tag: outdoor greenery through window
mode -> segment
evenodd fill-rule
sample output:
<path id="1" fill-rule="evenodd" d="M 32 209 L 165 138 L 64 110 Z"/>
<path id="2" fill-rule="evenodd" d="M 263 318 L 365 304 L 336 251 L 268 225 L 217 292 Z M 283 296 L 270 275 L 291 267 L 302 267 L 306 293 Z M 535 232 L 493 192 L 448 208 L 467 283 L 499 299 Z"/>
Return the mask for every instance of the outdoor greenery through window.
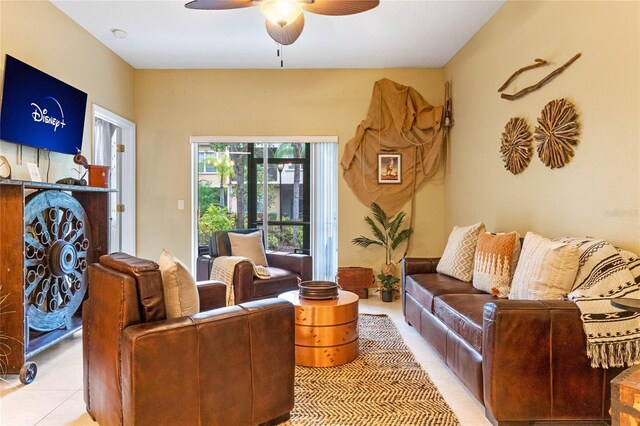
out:
<path id="1" fill-rule="evenodd" d="M 246 143 L 213 143 L 198 145 L 198 241 L 202 251 L 208 246 L 211 234 L 217 230 L 260 228 L 265 230 L 268 250 L 309 253 L 310 243 L 310 144 L 294 143 L 250 144 Z"/>

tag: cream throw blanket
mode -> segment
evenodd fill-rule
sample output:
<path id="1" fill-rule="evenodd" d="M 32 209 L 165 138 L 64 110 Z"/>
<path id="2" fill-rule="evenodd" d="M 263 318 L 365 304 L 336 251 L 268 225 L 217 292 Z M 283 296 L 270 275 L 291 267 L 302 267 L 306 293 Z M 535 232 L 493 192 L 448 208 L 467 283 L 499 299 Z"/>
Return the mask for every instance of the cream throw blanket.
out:
<path id="1" fill-rule="evenodd" d="M 640 259 L 632 253 L 619 250 L 607 241 L 590 239 L 558 239 L 577 246 L 580 254 L 578 272 L 573 290 L 567 297 L 579 306 L 587 341 L 586 351 L 592 366 L 605 368 L 630 366 L 640 363 L 640 313 L 626 311 L 611 306 L 611 298 L 627 298 L 640 299 Z"/>
<path id="2" fill-rule="evenodd" d="M 251 259 L 240 256 L 219 256 L 214 259 L 212 267 L 210 279 L 223 282 L 226 286 L 226 305 L 228 306 L 235 305 L 235 301 L 233 283 L 233 276 L 235 267 L 239 262 L 247 261 L 251 263 L 254 271 L 254 275 L 260 279 L 267 279 L 271 276 L 268 268 L 263 266 L 256 265 Z"/>

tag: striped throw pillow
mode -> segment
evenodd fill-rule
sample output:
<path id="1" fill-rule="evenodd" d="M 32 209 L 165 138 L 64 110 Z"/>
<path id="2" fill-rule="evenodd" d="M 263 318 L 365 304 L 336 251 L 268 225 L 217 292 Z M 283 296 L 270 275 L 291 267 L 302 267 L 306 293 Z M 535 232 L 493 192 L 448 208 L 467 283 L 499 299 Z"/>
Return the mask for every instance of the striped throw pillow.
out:
<path id="1" fill-rule="evenodd" d="M 572 288 L 578 271 L 579 257 L 578 249 L 575 245 L 550 240 L 529 231 L 525 237 L 519 261 L 513 279 L 509 299 L 536 300 L 550 300 L 565 299 Z"/>

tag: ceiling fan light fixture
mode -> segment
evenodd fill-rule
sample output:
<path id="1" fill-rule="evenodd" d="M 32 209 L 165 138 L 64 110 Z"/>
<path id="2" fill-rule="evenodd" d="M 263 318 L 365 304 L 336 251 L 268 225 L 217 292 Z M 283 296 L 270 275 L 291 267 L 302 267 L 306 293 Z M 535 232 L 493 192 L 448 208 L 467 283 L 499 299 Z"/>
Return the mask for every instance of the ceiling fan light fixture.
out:
<path id="1" fill-rule="evenodd" d="M 267 19 L 274 24 L 283 27 L 295 21 L 302 13 L 302 9 L 299 3 L 294 0 L 268 0 L 262 5 L 261 10 Z"/>

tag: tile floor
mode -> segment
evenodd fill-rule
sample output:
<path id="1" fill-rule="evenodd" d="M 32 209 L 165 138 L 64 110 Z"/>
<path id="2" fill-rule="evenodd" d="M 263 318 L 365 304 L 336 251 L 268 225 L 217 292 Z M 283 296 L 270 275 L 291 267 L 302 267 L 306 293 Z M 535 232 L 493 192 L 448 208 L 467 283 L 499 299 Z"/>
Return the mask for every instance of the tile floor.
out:
<path id="1" fill-rule="evenodd" d="M 38 364 L 38 374 L 33 383 L 27 386 L 22 385 L 16 376 L 8 376 L 0 380 L 0 425 L 6 426 L 39 425 L 95 425 L 85 410 L 82 388 L 82 345 L 81 332 L 67 339 L 31 359 Z M 376 295 L 360 301 L 360 312 L 365 313 L 388 314 L 398 327 L 405 341 L 414 354 L 417 360 L 427 372 L 464 426 L 475 426 L 490 425 L 484 414 L 484 409 L 448 369 L 444 365 L 414 329 L 407 325 L 404 321 L 399 300 L 391 303 L 383 303 Z"/>

